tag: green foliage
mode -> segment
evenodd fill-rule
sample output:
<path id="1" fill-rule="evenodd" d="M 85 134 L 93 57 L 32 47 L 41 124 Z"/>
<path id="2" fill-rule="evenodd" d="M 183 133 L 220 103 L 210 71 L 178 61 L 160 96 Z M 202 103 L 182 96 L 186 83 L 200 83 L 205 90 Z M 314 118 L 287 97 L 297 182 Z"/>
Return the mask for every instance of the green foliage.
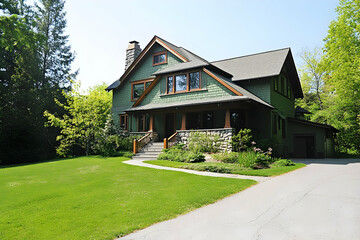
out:
<path id="1" fill-rule="evenodd" d="M 94 143 L 91 147 L 94 153 L 104 156 L 117 156 L 119 151 L 131 151 L 133 146 L 133 140 L 141 137 L 139 136 L 129 136 L 127 132 L 122 131 L 121 129 L 117 128 L 113 122 L 112 116 L 109 114 L 106 121 L 104 128 L 100 130 L 95 134 L 95 138 Z"/>
<path id="2" fill-rule="evenodd" d="M 200 165 L 193 164 L 191 165 L 186 165 L 181 168 L 184 168 L 199 171 L 215 172 L 218 173 L 231 173 L 231 168 L 227 166 L 221 165 L 223 166 L 219 165 L 212 164 Z"/>
<path id="3" fill-rule="evenodd" d="M 214 153 L 219 151 L 220 143 L 220 136 L 217 134 L 213 134 L 215 135 L 205 133 L 197 132 L 191 132 L 190 136 L 188 139 L 189 143 L 187 148 L 191 151 L 205 153 Z"/>
<path id="4" fill-rule="evenodd" d="M 272 165 L 276 167 L 289 166 L 293 166 L 295 165 L 291 160 L 287 159 L 278 159 L 280 160 L 276 160 Z"/>
<path id="5" fill-rule="evenodd" d="M 183 150 L 181 145 L 175 145 L 175 146 L 169 149 L 164 149 L 162 153 L 159 155 L 158 159 L 160 160 L 164 160 L 180 162 L 185 162 L 192 163 L 201 162 L 205 161 L 205 157 L 202 153 L 198 152 Z"/>
<path id="6" fill-rule="evenodd" d="M 61 129 L 60 134 L 56 139 L 60 142 L 60 146 L 56 150 L 59 156 L 72 156 L 82 154 L 90 155 L 90 154 L 95 143 L 95 136 L 99 134 L 105 126 L 105 123 L 111 107 L 111 94 L 105 91 L 106 84 L 102 84 L 89 89 L 86 95 L 82 94 L 78 91 L 79 85 L 78 85 L 69 93 L 63 93 L 66 100 L 66 104 L 63 104 L 58 101 L 56 101 L 67 113 L 60 117 L 47 111 L 43 114 L 48 118 L 47 126 L 53 126 Z M 116 137 L 111 140 L 116 142 Z"/>
<path id="7" fill-rule="evenodd" d="M 329 107 L 327 116 L 330 123 L 340 131 L 338 135 L 338 143 L 341 150 L 352 149 L 360 152 L 360 96 L 360 40 L 359 36 L 360 22 L 360 5 L 358 0 L 341 0 L 339 5 L 336 10 L 338 15 L 336 20 L 331 22 L 325 42 L 324 53 L 325 51 L 324 63 L 327 74 L 326 83 L 331 87 L 334 94 L 333 104 Z"/>
<path id="8" fill-rule="evenodd" d="M 250 150 L 248 151 L 240 152 L 239 155 L 238 161 L 239 165 L 245 168 L 252 168 L 254 165 L 257 158 L 257 153 L 254 151 Z"/>
<path id="9" fill-rule="evenodd" d="M 74 75 L 70 73 L 73 56 L 66 37 L 63 33 L 66 26 L 65 15 L 63 8 L 63 1 L 48 1 L 48 8 L 38 7 L 31 5 L 26 5 L 24 0 L 5 0 L 0 3 L 0 91 L 0 150 L 3 163 L 11 164 L 12 163 L 44 160 L 54 157 L 56 141 L 57 129 L 46 129 L 44 125 L 46 120 L 43 116 L 44 111 L 48 110 L 54 113 L 63 114 L 63 110 L 52 99 L 57 98 L 61 103 L 64 99 L 60 91 L 70 89 L 70 78 Z M 41 29 L 38 19 L 45 16 L 49 26 L 47 34 Z M 59 6 L 48 12 L 49 9 L 55 5 Z M 45 49 L 47 49 L 46 54 L 47 61 L 45 61 Z"/>
<path id="10" fill-rule="evenodd" d="M 187 154 L 186 161 L 184 162 L 193 163 L 204 162 L 205 160 L 205 156 L 199 152 L 190 152 Z"/>
<path id="11" fill-rule="evenodd" d="M 234 163 L 238 162 L 239 158 L 239 153 L 233 152 L 226 152 L 222 153 L 214 154 L 213 157 L 216 160 L 220 161 L 224 163 Z"/>
<path id="12" fill-rule="evenodd" d="M 240 129 L 240 130 L 237 134 L 232 136 L 231 145 L 232 143 L 232 150 L 238 152 L 244 151 L 248 149 L 250 146 L 250 142 L 252 137 L 251 133 L 251 129 L 248 129 L 244 128 L 246 129 Z"/>

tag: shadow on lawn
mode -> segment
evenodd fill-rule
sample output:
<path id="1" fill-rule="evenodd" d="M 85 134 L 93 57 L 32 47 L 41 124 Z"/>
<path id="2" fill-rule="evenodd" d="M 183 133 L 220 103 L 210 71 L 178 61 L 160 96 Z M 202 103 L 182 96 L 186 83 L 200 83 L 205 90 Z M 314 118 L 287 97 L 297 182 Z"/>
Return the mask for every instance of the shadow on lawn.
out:
<path id="1" fill-rule="evenodd" d="M 340 158 L 335 158 L 317 159 L 298 159 L 294 158 L 296 159 L 291 159 L 293 162 L 298 163 L 303 163 L 308 165 L 311 164 L 321 164 L 338 165 L 346 165 L 354 163 L 360 163 L 360 159 L 356 159 Z"/>
<path id="2" fill-rule="evenodd" d="M 0 169 L 6 168 L 10 168 L 24 166 L 37 164 L 53 162 L 68 160 L 70 160 L 76 158 L 84 157 L 91 158 L 101 158 L 103 159 L 115 157 L 122 157 L 131 158 L 132 155 L 134 155 L 130 152 L 126 151 L 119 151 L 113 156 L 107 156 L 107 157 L 99 155 L 80 156 L 70 157 L 64 158 L 60 158 L 45 160 L 33 162 L 23 163 L 19 163 L 8 165 L 0 165 Z M 126 159 L 123 161 L 127 160 L 129 159 Z"/>

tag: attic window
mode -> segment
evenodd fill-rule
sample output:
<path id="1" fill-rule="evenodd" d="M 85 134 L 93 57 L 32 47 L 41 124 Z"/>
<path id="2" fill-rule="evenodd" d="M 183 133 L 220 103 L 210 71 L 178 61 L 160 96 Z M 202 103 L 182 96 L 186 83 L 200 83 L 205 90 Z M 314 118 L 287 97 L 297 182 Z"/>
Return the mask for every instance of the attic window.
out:
<path id="1" fill-rule="evenodd" d="M 163 52 L 159 52 L 154 54 L 153 57 L 153 66 L 154 66 L 167 63 L 167 52 L 165 51 Z"/>

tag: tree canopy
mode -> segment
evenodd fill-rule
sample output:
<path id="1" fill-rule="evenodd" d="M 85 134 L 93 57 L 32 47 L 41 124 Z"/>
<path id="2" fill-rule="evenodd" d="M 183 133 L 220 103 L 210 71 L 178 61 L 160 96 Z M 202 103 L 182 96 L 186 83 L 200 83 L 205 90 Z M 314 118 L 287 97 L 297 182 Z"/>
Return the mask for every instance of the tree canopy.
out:
<path id="1" fill-rule="evenodd" d="M 53 102 L 54 97 L 62 101 L 61 90 L 68 90 L 70 86 L 70 78 L 75 76 L 70 71 L 72 62 L 74 58 L 64 31 L 66 25 L 65 12 L 63 11 L 64 1 L 60 0 L 43 0 L 35 1 L 35 5 L 27 5 L 24 0 L 1 0 L 0 5 L 0 124 L 0 163 L 14 163 L 44 160 L 54 156 L 55 140 L 57 133 L 55 129 L 50 130 L 44 127 L 45 119 L 42 113 L 47 109 L 54 112 L 64 111 Z M 46 15 L 47 24 L 43 23 Z M 46 31 L 45 25 L 49 31 Z"/>
<path id="2" fill-rule="evenodd" d="M 329 26 L 328 34 L 324 40 L 325 44 L 322 52 L 317 50 L 312 53 L 307 52 L 302 55 L 304 64 L 300 71 L 305 98 L 297 102 L 299 106 L 304 107 L 313 113 L 311 120 L 332 125 L 340 131 L 337 137 L 340 151 L 353 151 L 360 153 L 360 0 L 341 0 L 339 6 L 335 9 L 338 15 L 336 20 L 332 21 Z"/>

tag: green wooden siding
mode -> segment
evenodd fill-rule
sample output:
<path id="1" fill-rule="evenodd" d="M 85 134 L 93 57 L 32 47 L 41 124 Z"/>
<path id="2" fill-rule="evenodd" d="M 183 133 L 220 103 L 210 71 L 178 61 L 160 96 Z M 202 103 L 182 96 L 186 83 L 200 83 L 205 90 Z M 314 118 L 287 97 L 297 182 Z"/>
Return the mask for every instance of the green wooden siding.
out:
<path id="1" fill-rule="evenodd" d="M 122 87 L 113 90 L 112 109 L 112 114 L 115 124 L 119 125 L 119 119 L 118 115 L 124 112 L 124 111 L 132 106 L 134 102 L 131 101 L 131 82 L 149 78 L 152 77 L 153 73 L 160 69 L 182 62 L 181 60 L 171 53 L 167 51 L 167 56 L 168 60 L 167 64 L 163 64 L 155 66 L 152 66 L 152 54 L 158 52 L 165 51 L 167 50 L 158 44 L 155 44 L 152 48 L 134 70 L 132 74 L 128 77 L 127 81 Z"/>
<path id="2" fill-rule="evenodd" d="M 266 102 L 270 104 L 271 102 L 271 98 L 270 94 L 271 90 L 271 79 L 267 78 L 263 78 L 265 79 L 259 79 L 249 80 L 239 81 L 239 85 L 260 98 Z"/>
<path id="3" fill-rule="evenodd" d="M 204 72 L 201 72 L 202 82 L 207 82 L 205 88 L 200 91 L 188 92 L 181 93 L 175 94 L 161 94 L 161 90 L 166 84 L 166 77 L 163 77 L 147 96 L 144 99 L 140 104 L 140 106 L 152 103 L 163 103 L 180 102 L 192 100 L 205 99 L 211 99 L 219 97 L 228 96 L 234 96 L 235 94 L 229 90 L 217 81 L 210 76 Z"/>

